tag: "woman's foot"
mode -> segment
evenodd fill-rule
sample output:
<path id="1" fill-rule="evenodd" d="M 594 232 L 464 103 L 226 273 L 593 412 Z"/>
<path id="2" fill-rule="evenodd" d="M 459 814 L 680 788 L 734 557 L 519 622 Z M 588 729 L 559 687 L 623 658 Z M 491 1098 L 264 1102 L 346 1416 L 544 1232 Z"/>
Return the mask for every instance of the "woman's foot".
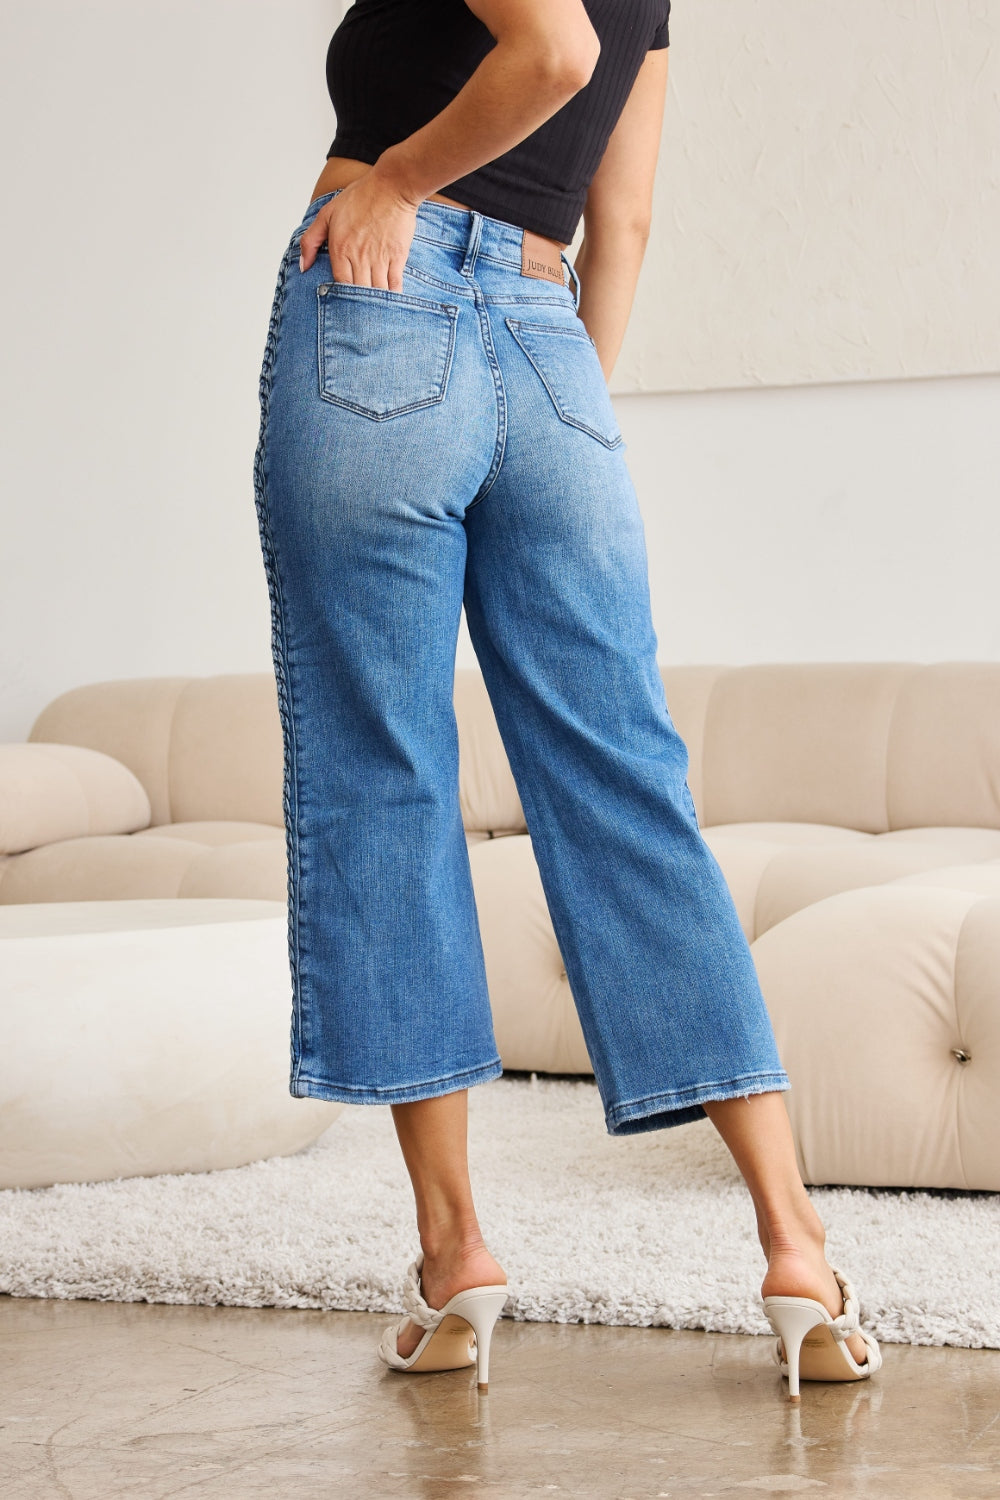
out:
<path id="1" fill-rule="evenodd" d="M 771 1237 L 767 1271 L 761 1287 L 761 1296 L 785 1296 L 808 1297 L 821 1303 L 834 1319 L 844 1311 L 843 1295 L 825 1256 L 822 1231 L 820 1237 L 801 1235 L 793 1239 L 783 1236 L 779 1244 Z M 856 1332 L 846 1339 L 846 1346 L 857 1364 L 862 1367 L 868 1359 L 867 1346 Z"/>
<path id="2" fill-rule="evenodd" d="M 842 1293 L 825 1256 L 825 1230 L 799 1174 L 789 1119 L 780 1091 L 705 1103 L 705 1110 L 726 1143 L 749 1188 L 757 1216 L 758 1236 L 769 1266 L 762 1285 L 762 1296 L 806 1296 L 820 1302 L 835 1319 L 845 1310 Z M 867 1363 L 867 1347 L 856 1333 L 846 1340 L 848 1350 L 859 1365 Z"/>
<path id="3" fill-rule="evenodd" d="M 431 1308 L 439 1309 L 456 1294 L 472 1287 L 506 1284 L 506 1274 L 489 1252 L 482 1239 L 470 1242 L 449 1244 L 438 1248 L 435 1254 L 425 1248 L 420 1280 L 421 1293 Z M 397 1337 L 397 1350 L 401 1357 L 408 1358 L 415 1350 L 426 1330 L 409 1320 Z"/>

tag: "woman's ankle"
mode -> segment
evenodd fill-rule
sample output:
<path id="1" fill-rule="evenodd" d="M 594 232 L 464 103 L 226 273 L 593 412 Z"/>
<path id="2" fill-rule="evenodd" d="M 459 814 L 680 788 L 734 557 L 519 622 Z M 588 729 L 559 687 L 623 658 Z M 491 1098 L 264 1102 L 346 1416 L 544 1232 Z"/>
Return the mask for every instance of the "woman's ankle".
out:
<path id="1" fill-rule="evenodd" d="M 826 1236 L 825 1227 L 806 1189 L 801 1186 L 795 1193 L 784 1195 L 780 1203 L 756 1204 L 759 1229 L 767 1239 L 770 1253 L 796 1250 L 810 1255 L 824 1251 Z"/>
<path id="2" fill-rule="evenodd" d="M 421 1249 L 426 1261 L 436 1261 L 444 1259 L 473 1259 L 486 1249 L 485 1243 L 478 1222 L 465 1220 L 439 1220 L 432 1224 L 420 1222 L 418 1217 L 418 1230 Z"/>
<path id="3" fill-rule="evenodd" d="M 506 1280 L 506 1273 L 493 1256 L 480 1236 L 477 1242 L 467 1241 L 442 1245 L 436 1255 L 429 1255 L 425 1250 L 421 1274 L 421 1284 L 425 1295 L 432 1306 L 440 1306 L 450 1297 L 471 1286 L 499 1284 Z"/>

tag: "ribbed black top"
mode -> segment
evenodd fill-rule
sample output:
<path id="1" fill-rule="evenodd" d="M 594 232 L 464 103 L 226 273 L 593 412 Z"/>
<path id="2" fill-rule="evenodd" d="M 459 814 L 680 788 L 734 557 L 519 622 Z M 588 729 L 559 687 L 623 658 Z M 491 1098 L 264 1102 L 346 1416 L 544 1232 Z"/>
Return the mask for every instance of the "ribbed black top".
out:
<path id="1" fill-rule="evenodd" d="M 512 149 L 469 174 L 442 187 L 440 191 L 484 213 L 568 244 L 574 236 L 592 179 L 648 49 L 667 47 L 670 0 L 583 0 L 602 47 L 591 81 L 541 126 Z M 404 139 L 442 111 L 495 44 L 495 39 L 462 0 L 355 0 L 330 41 L 326 65 L 328 87 L 337 118 L 337 133 L 328 153 L 374 163 L 384 150 Z"/>

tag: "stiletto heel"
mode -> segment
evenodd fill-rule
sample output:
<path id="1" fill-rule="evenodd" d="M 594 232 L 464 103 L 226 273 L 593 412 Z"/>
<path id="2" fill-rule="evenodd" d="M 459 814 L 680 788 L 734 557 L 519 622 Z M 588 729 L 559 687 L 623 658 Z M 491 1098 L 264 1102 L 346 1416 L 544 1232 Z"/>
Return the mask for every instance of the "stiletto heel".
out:
<path id="1" fill-rule="evenodd" d="M 815 1327 L 823 1322 L 822 1314 L 826 1311 L 819 1303 L 810 1303 L 809 1299 L 785 1299 L 773 1297 L 766 1299 L 765 1306 L 771 1326 L 780 1339 L 785 1352 L 783 1371 L 786 1364 L 789 1384 L 789 1401 L 796 1404 L 800 1402 L 799 1381 L 799 1361 L 801 1346 L 807 1334 Z"/>
<path id="2" fill-rule="evenodd" d="M 507 1285 L 492 1285 L 471 1288 L 456 1294 L 440 1309 L 432 1309 L 422 1295 L 419 1282 L 424 1259 L 422 1252 L 409 1267 L 403 1297 L 407 1317 L 385 1329 L 378 1347 L 379 1357 L 392 1369 L 419 1373 L 477 1366 L 477 1385 L 482 1392 L 488 1389 L 490 1344 L 494 1327 L 508 1299 Z M 408 1320 L 425 1329 L 424 1335 L 411 1355 L 407 1359 L 398 1354 L 397 1338 Z"/>
<path id="3" fill-rule="evenodd" d="M 823 1304 L 809 1297 L 769 1296 L 763 1299 L 764 1310 L 778 1339 L 774 1352 L 782 1373 L 789 1380 L 789 1402 L 800 1403 L 799 1379 L 826 1381 L 855 1381 L 865 1379 L 881 1367 L 882 1360 L 879 1346 L 873 1335 L 860 1327 L 859 1302 L 853 1287 L 839 1271 L 833 1270 L 844 1299 L 844 1311 L 833 1319 Z M 866 1345 L 868 1356 L 866 1364 L 858 1365 L 846 1345 L 847 1337 L 858 1333 Z"/>
<path id="4" fill-rule="evenodd" d="M 486 1391 L 488 1387 L 490 1345 L 494 1328 L 508 1297 L 508 1290 L 505 1286 L 497 1289 L 481 1288 L 461 1294 L 447 1305 L 452 1308 L 452 1315 L 462 1317 L 472 1326 L 476 1341 L 477 1381 L 479 1390 Z"/>

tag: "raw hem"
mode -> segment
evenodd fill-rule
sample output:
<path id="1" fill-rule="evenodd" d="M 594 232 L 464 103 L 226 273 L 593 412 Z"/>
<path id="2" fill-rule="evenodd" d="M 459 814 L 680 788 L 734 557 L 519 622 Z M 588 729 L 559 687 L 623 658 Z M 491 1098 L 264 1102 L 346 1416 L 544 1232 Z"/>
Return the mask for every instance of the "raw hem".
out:
<path id="1" fill-rule="evenodd" d="M 778 1072 L 753 1074 L 714 1084 L 706 1084 L 609 1106 L 606 1112 L 606 1131 L 613 1136 L 640 1133 L 683 1124 L 705 1116 L 703 1103 L 769 1092 L 783 1092 L 791 1088 L 787 1075 L 783 1070 Z"/>
<path id="2" fill-rule="evenodd" d="M 323 1080 L 300 1075 L 290 1081 L 289 1092 L 294 1097 L 307 1097 L 359 1105 L 404 1103 L 439 1096 L 492 1080 L 500 1076 L 503 1070 L 501 1059 L 497 1058 L 483 1066 L 423 1082 L 392 1088 L 336 1084 Z"/>

